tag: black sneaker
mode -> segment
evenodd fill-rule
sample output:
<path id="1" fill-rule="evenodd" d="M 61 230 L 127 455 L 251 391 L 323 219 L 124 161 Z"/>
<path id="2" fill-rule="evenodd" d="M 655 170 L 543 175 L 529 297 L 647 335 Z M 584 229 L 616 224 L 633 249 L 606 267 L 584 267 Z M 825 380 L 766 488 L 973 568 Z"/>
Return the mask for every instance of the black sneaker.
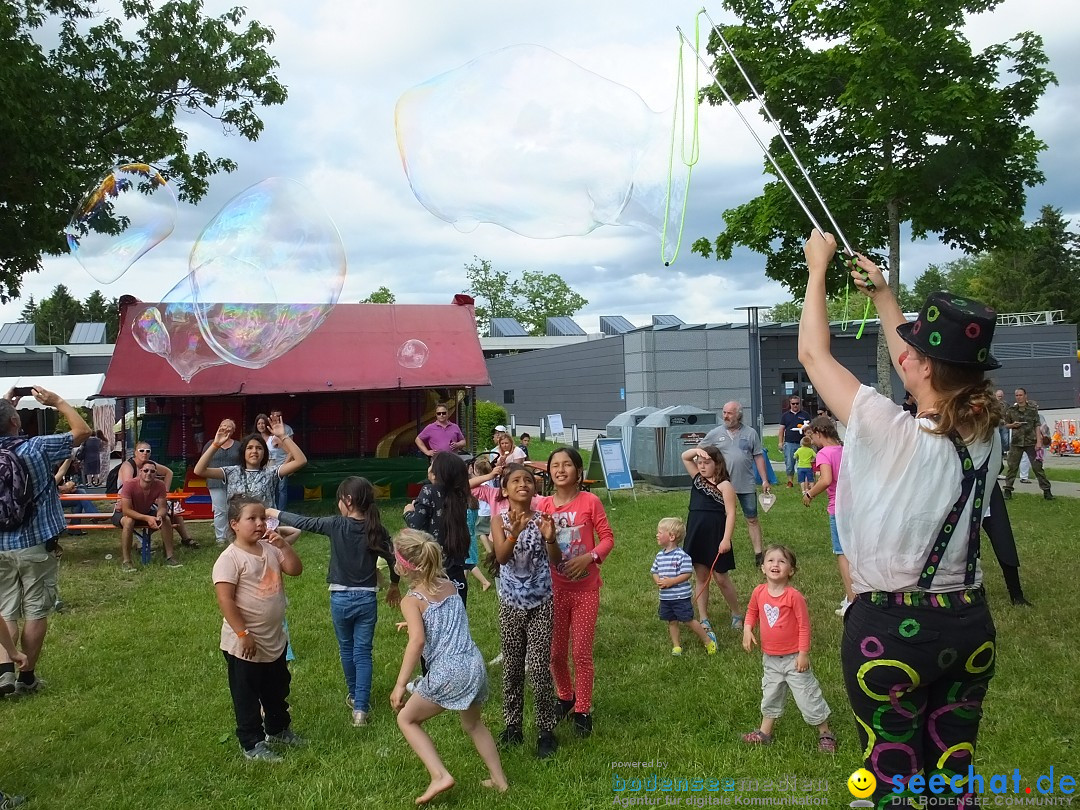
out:
<path id="1" fill-rule="evenodd" d="M 1016 606 L 1025 607 L 1033 607 L 1033 604 L 1028 601 L 1023 595 L 1018 595 L 1011 598 L 1012 605 Z"/>
<path id="2" fill-rule="evenodd" d="M 575 713 L 572 714 L 572 718 L 575 732 L 580 737 L 587 737 L 591 735 L 593 728 L 591 713 Z"/>
<path id="3" fill-rule="evenodd" d="M 1012 490 L 1008 489 L 1003 489 L 1003 496 L 1005 500 L 1012 500 Z"/>
<path id="4" fill-rule="evenodd" d="M 1050 490 L 1048 490 L 1044 492 L 1044 499 L 1047 500 L 1053 500 L 1054 498 Z"/>
<path id="5" fill-rule="evenodd" d="M 565 700 L 557 697 L 556 714 L 557 721 L 560 721 L 566 718 L 571 713 L 576 701 L 575 695 L 570 697 L 572 698 Z"/>
<path id="6" fill-rule="evenodd" d="M 558 748 L 558 742 L 553 732 L 547 731 L 540 731 L 537 746 L 537 757 L 541 759 L 545 759 L 555 754 Z"/>
<path id="7" fill-rule="evenodd" d="M 499 736 L 499 745 L 506 746 L 520 745 L 524 743 L 524 738 L 521 726 L 517 725 L 508 725 Z"/>

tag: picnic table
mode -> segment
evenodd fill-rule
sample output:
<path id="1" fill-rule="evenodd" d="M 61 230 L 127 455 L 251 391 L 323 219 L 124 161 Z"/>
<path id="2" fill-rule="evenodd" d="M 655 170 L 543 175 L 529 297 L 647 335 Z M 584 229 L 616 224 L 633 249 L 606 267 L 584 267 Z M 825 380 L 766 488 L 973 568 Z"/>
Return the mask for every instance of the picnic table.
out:
<path id="1" fill-rule="evenodd" d="M 86 530 L 116 529 L 111 520 L 114 511 L 93 511 L 64 512 L 67 529 Z M 103 494 L 60 493 L 61 504 L 82 503 L 89 501 L 109 501 L 114 502 L 119 499 L 119 494 Z M 140 539 L 141 557 L 143 564 L 149 564 L 151 557 L 151 540 L 152 530 L 147 526 L 135 528 L 135 533 Z M 165 495 L 171 506 L 177 503 L 182 503 L 192 494 L 187 492 L 176 492 Z"/>

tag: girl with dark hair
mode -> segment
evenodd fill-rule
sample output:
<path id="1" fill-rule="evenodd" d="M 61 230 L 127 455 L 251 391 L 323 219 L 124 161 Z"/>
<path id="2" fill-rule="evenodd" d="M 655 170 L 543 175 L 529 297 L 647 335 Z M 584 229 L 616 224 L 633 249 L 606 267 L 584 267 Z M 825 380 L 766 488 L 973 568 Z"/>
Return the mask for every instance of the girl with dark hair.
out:
<path id="1" fill-rule="evenodd" d="M 511 463 L 504 469 L 501 484 L 502 493 L 509 503 L 509 509 L 492 521 L 492 537 L 498 572 L 496 582 L 499 604 L 498 620 L 504 668 L 503 710 L 506 727 L 500 738 L 505 746 L 524 742 L 523 726 L 525 681 L 528 671 L 533 688 L 538 738 L 537 756 L 545 758 L 555 753 L 557 746 L 554 730 L 557 721 L 550 663 L 552 647 L 552 590 L 550 564 L 562 561 L 551 515 L 532 509 L 536 486 L 533 471 L 521 464 Z"/>
<path id="2" fill-rule="evenodd" d="M 371 709 L 372 647 L 377 615 L 377 557 L 383 557 L 389 565 L 392 580 L 386 596 L 387 605 L 398 606 L 400 599 L 389 536 L 382 524 L 372 484 L 365 478 L 353 476 L 342 481 L 337 490 L 338 516 L 309 517 L 267 508 L 267 518 L 280 520 L 280 525 L 327 536 L 330 541 L 330 557 L 327 581 L 329 585 L 331 615 L 348 692 L 345 700 L 352 712 L 353 726 L 366 726 Z"/>
<path id="3" fill-rule="evenodd" d="M 692 479 L 688 517 L 686 523 L 686 536 L 683 547 L 693 562 L 696 583 L 695 600 L 699 614 L 699 620 L 713 643 L 717 641 L 708 616 L 709 592 L 710 580 L 718 586 L 731 612 L 730 626 L 737 631 L 742 628 L 742 616 L 736 591 L 728 572 L 736 568 L 732 542 L 734 529 L 736 496 L 723 455 L 716 446 L 709 446 L 688 449 L 680 456 L 685 468 Z"/>
<path id="4" fill-rule="evenodd" d="M 593 647 L 601 586 L 600 565 L 613 550 L 614 538 L 601 501 L 594 494 L 581 490 L 584 477 L 583 461 L 576 448 L 562 447 L 552 452 L 548 460 L 548 472 L 555 489 L 554 495 L 537 498 L 534 502 L 534 509 L 553 515 L 559 549 L 558 563 L 551 563 L 553 591 L 553 632 L 551 666 L 558 702 L 555 710 L 560 718 L 571 715 L 577 735 L 585 737 L 592 733 L 592 694 L 594 678 Z M 569 663 L 571 648 L 574 666 L 572 678 Z"/>
<path id="5" fill-rule="evenodd" d="M 943 292 L 931 293 L 915 321 L 908 323 L 879 267 L 861 255 L 853 258 L 852 280 L 875 304 L 894 368 L 919 407 L 915 418 L 860 380 L 833 355 L 826 306 L 826 278 L 837 246 L 833 236 L 815 231 L 804 245 L 809 274 L 799 333 L 799 361 L 829 408 L 846 427 L 843 469 L 836 494 L 836 516 L 856 598 L 845 617 L 841 661 L 849 700 L 857 720 L 865 767 L 876 776 L 875 807 L 910 796 L 900 785 L 915 773 L 930 781 L 968 772 L 974 759 L 983 701 L 996 665 L 996 632 L 983 587 L 979 551 L 980 529 L 1001 462 L 1001 445 L 997 430 L 1003 411 L 985 372 L 1001 367 L 990 352 L 997 319 L 996 312 L 977 301 Z M 969 798 L 952 789 L 941 806 L 968 806 Z M 970 778 L 960 790 L 971 791 Z"/>
<path id="6" fill-rule="evenodd" d="M 223 445 L 231 440 L 228 426 L 223 422 L 219 428 L 213 442 L 207 446 L 194 468 L 194 475 L 224 481 L 227 498 L 240 493 L 258 498 L 267 507 L 276 506 L 279 481 L 284 477 L 297 471 L 307 464 L 307 458 L 291 436 L 287 435 L 284 423 L 280 419 L 271 423 L 270 427 L 273 435 L 288 448 L 292 458 L 275 469 L 267 469 L 269 454 L 265 439 L 258 433 L 249 434 L 240 443 L 241 462 L 239 466 L 229 466 L 218 468 L 209 466 L 215 454 Z M 287 531 L 282 533 L 288 541 L 293 542 L 298 532 Z"/>
<path id="7" fill-rule="evenodd" d="M 414 501 L 406 506 L 403 515 L 408 527 L 430 533 L 442 548 L 446 573 L 457 584 L 462 601 L 467 602 L 468 585 L 464 566 L 471 540 L 467 517 L 470 490 L 467 465 L 461 457 L 449 451 L 440 451 L 433 456 L 429 472 L 431 480 L 425 483 Z"/>

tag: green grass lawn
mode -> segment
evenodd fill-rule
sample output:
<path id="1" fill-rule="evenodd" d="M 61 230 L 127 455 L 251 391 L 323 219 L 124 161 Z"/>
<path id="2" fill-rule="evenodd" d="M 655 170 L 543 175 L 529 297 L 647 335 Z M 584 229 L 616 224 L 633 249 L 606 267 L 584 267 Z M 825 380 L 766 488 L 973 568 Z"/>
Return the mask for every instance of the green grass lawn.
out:
<path id="1" fill-rule="evenodd" d="M 0 788 L 33 796 L 32 808 L 271 808 L 406 807 L 427 784 L 425 771 L 397 730 L 388 700 L 406 638 L 394 631 L 395 611 L 382 607 L 376 636 L 372 726 L 352 729 L 325 588 L 328 548 L 322 537 L 304 535 L 296 545 L 306 572 L 288 583 L 289 621 L 296 650 L 291 697 L 295 729 L 311 741 L 278 765 L 245 762 L 237 749 L 224 663 L 216 645 L 221 621 L 209 575 L 218 551 L 205 523 L 195 530 L 204 548 L 182 553 L 183 569 L 165 570 L 158 553 L 152 566 L 131 576 L 120 573 L 114 532 L 101 532 L 66 542 L 60 585 L 67 611 L 53 619 L 39 671 L 49 688 L 36 697 L 0 701 Z M 760 655 L 743 653 L 738 635 L 717 622 L 721 652 L 709 658 L 687 631 L 684 658 L 672 659 L 665 625 L 656 618 L 657 596 L 648 572 L 655 550 L 655 521 L 666 515 L 686 516 L 687 494 L 619 495 L 609 509 L 617 547 L 602 571 L 605 581 L 596 645 L 595 735 L 580 741 L 561 727 L 559 753 L 546 763 L 534 759 L 531 743 L 502 757 L 512 790 L 499 801 L 477 785 L 483 767 L 452 713 L 434 719 L 428 726 L 458 786 L 438 803 L 447 807 L 579 808 L 611 806 L 613 777 L 735 778 L 736 792 L 695 796 L 769 796 L 760 783 L 788 775 L 829 782 L 817 793 L 831 808 L 848 806 L 847 778 L 860 762 L 853 721 L 846 707 L 838 659 L 841 620 L 832 613 L 841 595 L 822 501 L 809 510 L 783 489 L 776 506 L 763 520 L 766 540 L 790 544 L 800 555 L 796 583 L 807 597 L 814 625 L 812 662 L 830 704 L 841 748 L 835 758 L 816 753 L 816 737 L 790 702 L 771 748 L 747 748 L 739 738 L 759 722 Z M 1077 776 L 1075 746 L 1080 714 L 1075 675 L 1080 663 L 1073 632 L 1080 623 L 1080 604 L 1072 594 L 1080 500 L 1017 495 L 1009 505 L 1021 547 L 1024 580 L 1035 609 L 1012 608 L 993 557 L 985 564 L 987 588 L 998 628 L 998 669 L 988 697 L 976 766 L 984 774 L 1020 771 L 1030 784 L 1050 767 Z M 473 588 L 468 606 L 474 637 L 487 657 L 497 653 L 496 596 Z M 751 567 L 745 524 L 740 520 L 736 538 L 736 584 L 744 602 L 760 575 Z M 501 730 L 501 670 L 494 670 L 485 717 L 493 732 Z M 382 512 L 391 528 L 400 527 L 400 502 L 388 502 Z M 649 769 L 613 768 L 612 763 L 654 760 L 665 764 Z M 714 620 L 723 616 L 722 599 L 713 591 Z"/>

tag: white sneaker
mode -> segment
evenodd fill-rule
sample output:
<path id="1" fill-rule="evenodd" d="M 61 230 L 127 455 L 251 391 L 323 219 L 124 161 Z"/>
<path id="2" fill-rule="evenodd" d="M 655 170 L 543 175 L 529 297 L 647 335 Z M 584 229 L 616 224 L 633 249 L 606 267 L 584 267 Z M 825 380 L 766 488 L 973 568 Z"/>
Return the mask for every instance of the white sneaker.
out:
<path id="1" fill-rule="evenodd" d="M 1029 478 L 1020 478 L 1020 482 L 1023 483 L 1029 483 L 1031 482 Z"/>
<path id="2" fill-rule="evenodd" d="M 488 666 L 496 666 L 501 664 L 503 660 L 503 656 L 501 652 L 495 657 L 488 662 Z"/>

